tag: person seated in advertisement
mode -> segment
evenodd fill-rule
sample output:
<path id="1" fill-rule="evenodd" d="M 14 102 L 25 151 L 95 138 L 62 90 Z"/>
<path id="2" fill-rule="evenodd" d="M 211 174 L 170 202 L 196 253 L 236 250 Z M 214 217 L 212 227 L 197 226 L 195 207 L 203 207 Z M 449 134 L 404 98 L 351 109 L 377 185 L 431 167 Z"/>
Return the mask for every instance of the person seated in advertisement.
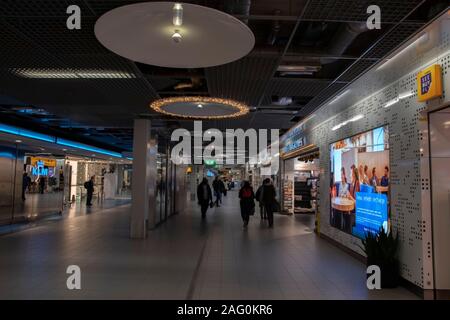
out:
<path id="1" fill-rule="evenodd" d="M 369 169 L 367 165 L 364 165 L 363 174 L 362 178 L 363 184 L 370 185 L 370 182 L 369 178 L 368 169 Z"/>
<path id="2" fill-rule="evenodd" d="M 341 181 L 339 182 L 335 182 L 331 191 L 331 195 L 332 199 L 336 197 L 348 198 L 349 196 L 349 184 L 348 184 L 344 167 L 342 167 L 341 170 Z M 334 227 L 341 229 L 342 229 L 342 220 L 343 212 L 337 209 L 332 208 L 332 212 L 331 223 Z"/>
<path id="3" fill-rule="evenodd" d="M 384 187 L 385 187 L 389 186 L 389 167 L 387 166 L 385 166 L 384 170 L 384 174 L 381 179 L 380 185 Z"/>
<path id="4" fill-rule="evenodd" d="M 379 180 L 376 173 L 376 167 L 373 167 L 372 170 L 372 175 L 370 179 L 370 185 L 374 187 L 378 186 L 379 184 Z"/>
<path id="5" fill-rule="evenodd" d="M 361 191 L 360 190 L 360 186 L 358 169 L 355 166 L 352 170 L 351 175 L 351 181 L 349 189 L 349 194 L 348 198 L 354 201 L 355 203 L 356 199 L 356 193 Z M 347 214 L 344 215 L 344 231 L 351 233 L 352 228 L 355 224 L 355 209 L 352 210 L 352 211 Z"/>

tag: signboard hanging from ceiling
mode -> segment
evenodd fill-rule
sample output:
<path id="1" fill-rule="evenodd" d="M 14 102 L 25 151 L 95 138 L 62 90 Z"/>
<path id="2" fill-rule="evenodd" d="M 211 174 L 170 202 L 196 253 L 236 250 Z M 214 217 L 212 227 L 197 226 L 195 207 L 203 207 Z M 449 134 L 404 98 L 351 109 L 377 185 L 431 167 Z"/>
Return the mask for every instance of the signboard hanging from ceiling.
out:
<path id="1" fill-rule="evenodd" d="M 46 167 L 56 167 L 56 161 L 57 160 L 53 159 L 38 157 L 30 157 L 30 161 L 32 166 L 36 166 L 37 163 L 40 162 Z"/>
<path id="2" fill-rule="evenodd" d="M 417 75 L 418 100 L 418 101 L 423 102 L 442 96 L 443 91 L 442 90 L 442 76 L 441 65 L 435 64 L 421 71 Z"/>

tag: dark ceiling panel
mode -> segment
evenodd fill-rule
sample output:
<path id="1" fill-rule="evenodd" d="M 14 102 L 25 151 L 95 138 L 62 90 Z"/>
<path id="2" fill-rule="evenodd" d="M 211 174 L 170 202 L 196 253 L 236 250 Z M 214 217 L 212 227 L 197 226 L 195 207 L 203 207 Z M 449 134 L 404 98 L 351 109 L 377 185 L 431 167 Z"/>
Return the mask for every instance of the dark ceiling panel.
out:
<path id="1" fill-rule="evenodd" d="M 335 94 L 340 90 L 347 84 L 343 83 L 334 83 L 330 85 L 330 86 L 323 90 L 316 96 L 304 107 L 299 111 L 297 115 L 301 117 L 305 117 L 310 114 L 318 107 L 324 102 Z"/>
<path id="2" fill-rule="evenodd" d="M 335 21 L 360 21 L 365 22 L 368 16 L 367 11 L 368 6 L 375 4 L 379 6 L 381 10 L 382 23 L 387 23 L 398 22 L 421 2 L 421 0 L 379 0 L 375 1 L 369 0 L 312 0 L 309 5 L 305 13 L 304 19 L 311 19 Z"/>
<path id="3" fill-rule="evenodd" d="M 278 56 L 262 57 L 254 57 L 248 56 L 237 61 L 221 66 L 209 68 L 205 68 L 205 73 L 208 84 L 209 91 L 211 96 L 225 98 L 232 98 L 246 103 L 252 106 L 257 105 L 260 98 L 264 93 L 267 83 L 270 79 L 277 65 L 278 61 Z"/>
<path id="4" fill-rule="evenodd" d="M 66 12 L 68 6 L 73 5 L 78 5 L 80 8 L 83 16 L 92 16 L 93 12 L 87 5 L 84 0 L 2 0 L 0 8 L 0 16 L 15 17 L 19 16 L 22 17 L 60 17 L 69 16 Z"/>
<path id="5" fill-rule="evenodd" d="M 331 81 L 327 80 L 313 79 L 291 79 L 275 78 L 270 82 L 268 95 L 287 96 L 312 97 L 318 94 L 322 90 L 326 88 L 330 83 Z"/>

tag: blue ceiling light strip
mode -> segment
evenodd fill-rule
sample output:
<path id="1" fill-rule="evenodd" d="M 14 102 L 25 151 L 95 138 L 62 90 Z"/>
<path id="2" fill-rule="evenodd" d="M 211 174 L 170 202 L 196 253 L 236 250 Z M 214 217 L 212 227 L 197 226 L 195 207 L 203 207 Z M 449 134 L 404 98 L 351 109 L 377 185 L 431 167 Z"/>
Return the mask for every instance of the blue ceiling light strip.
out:
<path id="1" fill-rule="evenodd" d="M 57 144 L 77 149 L 89 151 L 100 154 L 107 155 L 114 157 L 121 158 L 123 157 L 121 153 L 110 151 L 103 149 L 68 140 L 48 135 L 17 127 L 4 124 L 0 124 L 0 132 L 2 132 L 19 136 L 25 137 Z"/>
<path id="2" fill-rule="evenodd" d="M 3 132 L 16 135 L 34 139 L 48 142 L 55 143 L 56 139 L 55 137 L 49 135 L 43 134 L 28 130 L 16 127 L 3 124 L 0 124 L 0 132 Z"/>
<path id="3" fill-rule="evenodd" d="M 115 157 L 122 158 L 122 154 L 117 152 L 110 151 L 103 149 L 95 147 L 72 141 L 60 138 L 57 138 L 56 141 L 57 144 L 65 146 L 79 149 L 89 151 L 96 153 L 107 155 Z"/>

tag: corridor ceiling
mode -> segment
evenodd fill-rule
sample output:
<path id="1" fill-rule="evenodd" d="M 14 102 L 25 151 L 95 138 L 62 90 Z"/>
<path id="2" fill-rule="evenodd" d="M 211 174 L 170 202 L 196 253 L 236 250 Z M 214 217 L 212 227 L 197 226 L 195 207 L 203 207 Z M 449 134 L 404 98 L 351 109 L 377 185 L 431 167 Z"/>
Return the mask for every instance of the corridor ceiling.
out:
<path id="1" fill-rule="evenodd" d="M 192 128 L 192 121 L 168 118 L 150 111 L 149 104 L 156 99 L 172 96 L 196 95 L 235 99 L 247 103 L 252 109 L 248 115 L 239 119 L 205 122 L 203 128 L 277 128 L 285 130 L 312 112 L 323 102 L 348 84 L 420 29 L 446 6 L 447 1 L 431 0 L 220 0 L 184 1 L 217 9 L 229 13 L 246 23 L 254 33 L 256 41 L 253 51 L 242 59 L 222 66 L 197 69 L 173 69 L 135 63 L 110 52 L 99 43 L 94 34 L 94 24 L 101 15 L 113 8 L 142 1 L 110 0 L 1 0 L 0 7 L 0 121 L 63 133 L 81 141 L 93 141 L 97 144 L 119 150 L 130 150 L 132 139 L 132 120 L 137 117 L 151 118 L 154 128 L 164 133 L 176 127 Z M 365 10 L 372 4 L 380 5 L 382 26 L 381 30 L 368 30 L 364 28 L 368 15 Z M 76 4 L 81 8 L 81 30 L 66 29 L 67 7 Z M 75 75 L 69 78 L 51 78 L 41 79 L 23 76 L 36 70 L 51 73 L 56 71 Z M 111 78 L 86 75 L 87 70 L 91 72 L 113 72 L 116 76 Z"/>

